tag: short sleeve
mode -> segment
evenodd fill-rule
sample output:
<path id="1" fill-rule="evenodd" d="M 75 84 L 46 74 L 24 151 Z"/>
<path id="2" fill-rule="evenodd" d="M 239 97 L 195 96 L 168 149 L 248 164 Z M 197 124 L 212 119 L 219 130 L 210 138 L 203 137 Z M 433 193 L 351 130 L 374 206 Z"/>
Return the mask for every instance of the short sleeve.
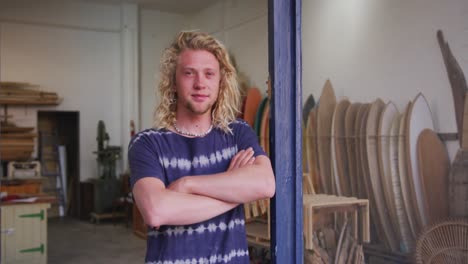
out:
<path id="1" fill-rule="evenodd" d="M 252 128 L 248 123 L 241 119 L 237 119 L 235 123 L 235 128 L 234 132 L 237 140 L 238 148 L 240 150 L 244 150 L 250 147 L 252 147 L 254 151 L 254 156 L 256 157 L 260 155 L 266 155 L 265 151 L 262 148 L 259 144 L 257 136 L 255 132 Z"/>
<path id="2" fill-rule="evenodd" d="M 157 144 L 151 139 L 150 135 L 145 135 L 142 131 L 141 134 L 136 134 L 129 145 L 128 154 L 128 158 L 131 175 L 130 180 L 131 186 L 132 188 L 139 179 L 147 177 L 152 177 L 160 179 L 167 186 L 167 181 L 158 151 Z"/>

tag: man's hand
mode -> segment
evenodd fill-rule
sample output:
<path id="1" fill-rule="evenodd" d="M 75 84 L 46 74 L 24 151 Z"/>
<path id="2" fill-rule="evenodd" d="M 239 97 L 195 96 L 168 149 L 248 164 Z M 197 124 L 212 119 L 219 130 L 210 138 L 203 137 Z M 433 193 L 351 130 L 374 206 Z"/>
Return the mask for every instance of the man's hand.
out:
<path id="1" fill-rule="evenodd" d="M 251 147 L 246 150 L 242 150 L 237 153 L 232 159 L 228 168 L 227 171 L 229 171 L 244 167 L 244 166 L 253 164 L 254 160 L 255 162 L 255 157 L 253 157 L 254 153 L 253 149 Z"/>

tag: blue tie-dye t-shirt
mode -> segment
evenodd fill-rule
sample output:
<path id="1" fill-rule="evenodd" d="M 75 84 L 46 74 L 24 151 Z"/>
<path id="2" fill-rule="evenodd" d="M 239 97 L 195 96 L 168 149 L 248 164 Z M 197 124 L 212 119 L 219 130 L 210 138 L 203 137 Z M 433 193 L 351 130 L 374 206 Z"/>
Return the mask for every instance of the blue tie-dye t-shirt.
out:
<path id="1" fill-rule="evenodd" d="M 201 138 L 188 138 L 165 129 L 157 130 L 151 129 L 143 131 L 134 136 L 129 146 L 129 160 L 131 172 L 131 182 L 132 186 L 140 179 L 146 177 L 154 177 L 159 179 L 167 186 L 182 176 L 220 173 L 226 171 L 233 156 L 239 151 L 252 147 L 255 152 L 254 156 L 265 155 L 258 143 L 257 137 L 252 129 L 245 121 L 239 119 L 231 124 L 232 134 L 226 133 L 219 129 L 215 128 L 207 135 Z M 147 246 L 146 263 L 165 264 L 188 263 L 192 264 L 211 263 L 249 263 L 243 206 L 239 206 L 225 213 L 206 221 L 190 225 L 178 226 L 161 226 L 158 230 L 149 229 L 147 236 Z"/>

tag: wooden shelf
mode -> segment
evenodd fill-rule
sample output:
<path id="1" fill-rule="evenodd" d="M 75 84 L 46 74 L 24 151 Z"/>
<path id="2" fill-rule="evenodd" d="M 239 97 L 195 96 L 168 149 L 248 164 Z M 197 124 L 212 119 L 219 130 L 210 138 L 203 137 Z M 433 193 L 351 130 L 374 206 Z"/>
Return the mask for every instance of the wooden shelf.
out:
<path id="1" fill-rule="evenodd" d="M 46 100 L 43 101 L 39 100 L 30 100 L 20 99 L 16 99 L 2 98 L 4 99 L 0 99 L 0 105 L 28 105 L 45 106 L 49 105 L 53 106 L 57 106 L 58 105 L 61 103 L 61 100 L 52 101 Z"/>

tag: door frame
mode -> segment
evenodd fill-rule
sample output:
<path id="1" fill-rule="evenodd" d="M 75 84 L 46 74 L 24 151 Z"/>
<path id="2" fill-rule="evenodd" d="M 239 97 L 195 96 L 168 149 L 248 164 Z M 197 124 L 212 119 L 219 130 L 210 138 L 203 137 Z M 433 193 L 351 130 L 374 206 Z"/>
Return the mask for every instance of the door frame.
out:
<path id="1" fill-rule="evenodd" d="M 269 72 L 272 88 L 270 135 L 272 153 L 271 157 L 276 179 L 276 193 L 272 200 L 271 207 L 271 252 L 273 263 L 303 263 L 303 223 L 302 167 L 302 55 L 301 50 L 302 46 L 301 33 L 302 0 L 269 0 L 268 5 L 269 60 Z"/>

